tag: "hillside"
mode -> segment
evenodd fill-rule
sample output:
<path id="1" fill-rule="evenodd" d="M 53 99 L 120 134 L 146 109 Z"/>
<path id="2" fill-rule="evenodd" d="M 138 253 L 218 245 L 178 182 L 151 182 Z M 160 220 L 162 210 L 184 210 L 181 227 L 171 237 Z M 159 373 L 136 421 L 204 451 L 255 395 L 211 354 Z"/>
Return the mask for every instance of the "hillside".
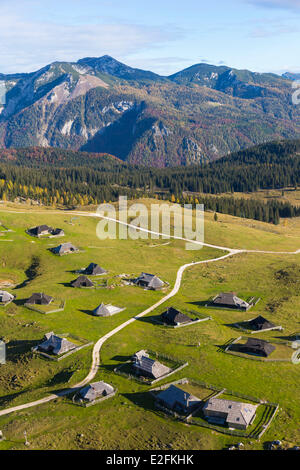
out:
<path id="1" fill-rule="evenodd" d="M 283 77 L 288 79 L 295 80 L 299 80 L 300 78 L 300 73 L 286 72 L 287 73 L 283 74 Z"/>
<path id="2" fill-rule="evenodd" d="M 116 201 L 119 197 L 125 195 L 132 200 L 138 196 L 159 197 L 179 203 L 204 204 L 206 210 L 250 218 L 278 224 L 280 217 L 294 217 L 300 215 L 299 205 L 292 200 L 273 198 L 265 200 L 256 197 L 233 197 L 234 193 L 251 193 L 261 190 L 289 188 L 296 190 L 300 182 L 300 140 L 283 142 L 273 142 L 238 152 L 213 162 L 202 165 L 161 169 L 141 167 L 123 162 L 109 155 L 95 154 L 59 149 L 12 149 L 0 151 L 0 200 L 34 200 L 37 204 L 50 205 L 58 205 L 70 208 L 79 205 L 97 204 L 104 201 Z"/>
<path id="3" fill-rule="evenodd" d="M 233 153 L 217 160 L 187 167 L 159 168 L 150 168 L 131 165 L 111 155 L 68 150 L 53 148 L 24 148 L 0 150 L 0 164 L 4 165 L 2 172 L 4 178 L 10 179 L 9 174 L 14 166 L 22 166 L 21 178 L 28 174 L 28 180 L 34 174 L 32 170 L 25 171 L 25 168 L 37 167 L 43 168 L 42 175 L 48 173 L 50 179 L 50 175 L 61 173 L 60 169 L 67 168 L 66 174 L 70 174 L 73 167 L 83 167 L 82 171 L 89 175 L 96 187 L 100 185 L 118 186 L 134 190 L 157 191 L 167 191 L 171 194 L 178 196 L 185 191 L 215 194 L 229 192 L 254 192 L 260 189 L 274 189 L 299 186 L 300 182 L 300 140 L 288 140 L 271 142 Z M 15 174 L 19 174 L 20 170 L 15 170 Z"/>
<path id="4" fill-rule="evenodd" d="M 69 167 L 76 166 L 84 166 L 96 168 L 116 167 L 123 163 L 123 162 L 114 156 L 102 153 L 92 153 L 77 151 L 75 151 L 68 149 L 33 147 L 27 148 L 0 149 L 0 163 L 9 163 L 18 166 L 32 167 L 41 166 Z"/>
<path id="5" fill-rule="evenodd" d="M 146 450 L 151 451 L 227 449 L 231 445 L 243 442 L 245 450 L 264 450 L 275 439 L 281 440 L 285 449 L 299 444 L 299 366 L 290 362 L 294 350 L 289 346 L 299 331 L 299 254 L 290 254 L 299 248 L 300 219 L 272 227 L 260 222 L 222 215 L 217 223 L 209 212 L 205 214 L 205 242 L 247 250 L 273 250 L 279 253 L 236 253 L 223 260 L 224 250 L 205 247 L 195 251 L 186 250 L 181 240 L 150 239 L 126 240 L 115 239 L 99 240 L 96 236 L 97 219 L 87 212 L 69 212 L 20 206 L 2 205 L 0 215 L 1 223 L 12 231 L 0 235 L 4 248 L 0 254 L 0 278 L 13 280 L 10 292 L 18 297 L 15 301 L 0 310 L 1 336 L 7 344 L 7 362 L 0 367 L 0 412 L 39 400 L 75 386 L 89 374 L 92 363 L 92 350 L 96 342 L 130 320 L 130 324 L 109 337 L 100 350 L 100 364 L 93 381 L 103 380 L 118 390 L 115 396 L 91 407 L 77 406 L 72 402 L 74 393 L 0 416 L 0 425 L 5 439 L 0 442 L 0 449 L 23 450 L 25 430 L 32 450 Z M 196 424 L 186 424 L 169 416 L 155 407 L 149 389 L 185 378 L 233 392 L 236 400 L 246 396 L 280 405 L 274 420 L 261 439 L 233 436 L 228 428 L 206 429 Z M 242 334 L 235 324 L 261 315 L 283 327 L 284 331 L 263 331 L 258 334 L 259 338 L 276 343 L 277 350 L 268 363 L 224 353 L 225 345 Z M 151 386 L 114 372 L 115 367 L 124 366 L 134 353 L 143 349 L 155 351 L 162 362 L 167 358 L 189 363 L 185 368 Z M 48 360 L 32 352 L 32 347 L 40 344 L 44 334 L 51 331 L 95 343 L 57 361 Z M 114 288 L 81 289 L 70 287 L 76 270 L 94 261 L 109 271 L 101 280 Z M 218 293 L 232 291 L 243 299 L 260 298 L 259 302 L 248 312 L 205 307 L 207 300 Z M 208 316 L 212 319 L 174 330 L 158 323 L 158 317 L 170 305 L 189 315 Z M 137 275 L 142 271 L 155 273 L 170 285 L 165 292 L 147 290 L 122 283 L 121 273 Z M 42 314 L 25 306 L 24 302 L 34 292 L 43 292 L 59 300 L 66 300 L 64 311 Z M 39 224 L 47 224 L 64 229 L 65 237 L 61 241 L 47 238 L 32 238 L 24 231 Z M 49 247 L 62 241 L 70 241 L 81 249 L 79 253 L 58 257 L 49 252 Z M 105 318 L 92 316 L 91 312 L 100 302 L 123 307 L 123 312 Z M 166 299 L 173 289 L 179 267 L 192 262 L 185 272 L 176 295 Z M 187 391 L 204 400 L 210 393 L 198 387 Z M 276 354 L 284 348 L 287 362 L 276 361 Z M 163 303 L 141 318 L 137 316 L 164 299 Z M 254 425 L 265 424 L 259 411 Z M 148 203 L 144 199 L 136 203 Z"/>
<path id="6" fill-rule="evenodd" d="M 98 58 L 84 58 L 75 63 L 55 62 L 35 72 L 27 74 L 0 75 L 6 86 L 5 104 L 0 109 L 0 148 L 32 147 L 30 146 L 54 147 L 100 153 L 107 153 L 134 164 L 161 167 L 196 164 L 216 159 L 235 151 L 272 140 L 297 138 L 300 134 L 300 108 L 293 105 L 291 99 L 291 77 L 282 77 L 272 74 L 262 74 L 222 67 L 199 64 L 168 77 L 163 77 L 151 72 L 129 67 L 108 56 Z"/>

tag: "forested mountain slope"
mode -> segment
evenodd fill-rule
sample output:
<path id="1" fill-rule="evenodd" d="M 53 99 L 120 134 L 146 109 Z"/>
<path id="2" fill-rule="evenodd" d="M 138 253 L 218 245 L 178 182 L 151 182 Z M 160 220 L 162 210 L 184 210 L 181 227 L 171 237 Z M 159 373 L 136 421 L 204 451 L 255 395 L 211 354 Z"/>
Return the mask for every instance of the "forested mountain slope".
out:
<path id="1" fill-rule="evenodd" d="M 292 103 L 292 81 L 289 76 L 283 77 L 272 74 L 261 74 L 221 67 L 199 64 L 168 77 L 162 77 L 154 73 L 129 67 L 108 56 L 97 58 L 84 58 L 75 63 L 55 62 L 35 72 L 27 74 L 0 75 L 6 87 L 5 103 L 0 106 L 0 148 L 12 148 L 36 146 L 61 148 L 111 154 L 125 161 L 141 165 L 161 167 L 196 164 L 217 159 L 232 152 L 271 140 L 297 138 L 300 134 L 300 108 Z"/>

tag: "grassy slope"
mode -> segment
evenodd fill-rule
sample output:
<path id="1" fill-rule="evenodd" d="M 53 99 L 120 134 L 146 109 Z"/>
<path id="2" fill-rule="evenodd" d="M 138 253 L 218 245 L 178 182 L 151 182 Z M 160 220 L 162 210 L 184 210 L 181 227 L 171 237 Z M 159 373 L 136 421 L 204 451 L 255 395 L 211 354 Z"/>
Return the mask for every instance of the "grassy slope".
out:
<path id="1" fill-rule="evenodd" d="M 235 193 L 234 196 L 238 198 L 240 197 L 253 198 L 259 199 L 265 201 L 272 199 L 276 199 L 276 200 L 284 202 L 288 202 L 295 206 L 300 206 L 300 189 L 294 189 L 288 188 L 284 190 L 284 194 L 282 194 L 282 190 L 278 190 L 274 189 L 270 190 L 260 190 L 256 192 L 250 194 L 239 193 Z"/>
<path id="2" fill-rule="evenodd" d="M 172 377 L 190 376 L 220 386 L 280 403 L 282 410 L 261 444 L 246 444 L 250 448 L 261 448 L 265 440 L 284 437 L 290 443 L 297 443 L 300 437 L 298 427 L 300 412 L 297 401 L 300 368 L 289 364 L 263 364 L 219 353 L 217 348 L 231 338 L 238 336 L 238 332 L 228 326 L 232 322 L 252 318 L 258 313 L 285 327 L 285 331 L 266 333 L 260 337 L 269 338 L 288 335 L 299 329 L 299 301 L 297 286 L 299 280 L 298 257 L 294 255 L 268 255 L 242 254 L 215 264 L 193 267 L 184 274 L 181 291 L 168 304 L 202 313 L 209 313 L 214 320 L 175 330 L 152 324 L 151 316 L 162 311 L 162 307 L 156 312 L 125 329 L 105 343 L 101 353 L 102 365 L 98 376 L 118 387 L 119 395 L 101 405 L 85 409 L 73 406 L 68 398 L 1 418 L 0 426 L 7 438 L 0 448 L 22 448 L 22 439 L 25 428 L 33 448 L 112 449 L 158 449 L 170 445 L 175 449 L 221 448 L 238 440 L 192 426 L 186 427 L 154 411 L 152 399 L 143 393 L 149 388 L 113 374 L 111 369 L 138 349 L 147 347 L 190 362 L 188 368 Z M 94 219 L 80 217 L 73 226 L 63 222 L 71 220 L 68 213 L 39 215 L 35 212 L 15 215 L 4 211 L 0 213 L 0 220 L 15 232 L 4 235 L 0 239 L 12 239 L 16 242 L 0 242 L 0 278 L 9 278 L 21 283 L 26 277 L 23 272 L 31 265 L 32 255 L 39 258 L 38 276 L 25 287 L 13 291 L 21 299 L 26 299 L 33 291 L 42 291 L 68 300 L 65 311 L 44 316 L 13 304 L 0 310 L 1 335 L 12 341 L 20 341 L 9 350 L 9 361 L 0 370 L 0 392 L 1 408 L 23 403 L 53 390 L 75 383 L 87 373 L 91 359 L 91 347 L 55 365 L 30 356 L 29 346 L 47 331 L 69 332 L 93 341 L 153 303 L 164 294 L 130 287 L 118 287 L 113 290 L 77 290 L 64 285 L 77 276 L 68 272 L 94 261 L 109 270 L 109 277 L 121 273 L 137 274 L 142 270 L 154 272 L 172 284 L 178 267 L 188 261 L 215 257 L 223 253 L 210 249 L 188 252 L 181 241 L 173 241 L 168 245 L 152 248 L 153 241 L 99 241 L 95 235 L 96 223 Z M 235 247 L 283 250 L 297 250 L 297 220 L 292 220 L 288 226 L 272 227 L 266 224 L 221 215 L 218 223 L 213 221 L 213 213 L 206 215 L 206 241 Z M 201 303 L 213 294 L 222 291 L 235 290 L 242 296 L 258 295 L 263 300 L 247 314 L 205 309 Z M 67 234 L 64 239 L 35 240 L 24 234 L 24 228 L 40 223 L 46 223 L 63 228 Z M 102 301 L 126 307 L 125 311 L 111 318 L 104 319 L 91 317 L 83 311 L 93 308 Z M 59 244 L 62 240 L 71 242 L 84 249 L 84 253 L 58 258 L 45 250 L 51 244 Z M 287 272 L 286 281 L 278 280 L 278 273 L 281 269 Z"/>
<path id="3" fill-rule="evenodd" d="M 243 193 L 239 192 L 229 193 L 222 193 L 218 195 L 210 195 L 217 198 L 226 196 L 230 198 L 234 197 L 237 199 L 245 198 L 246 199 L 256 199 L 262 201 L 267 202 L 273 199 L 279 202 L 288 202 L 294 206 L 300 206 L 300 189 L 290 188 L 276 189 L 271 189 L 267 190 L 261 189 L 255 192 Z M 207 196 L 207 194 L 194 192 L 189 192 L 188 194 L 199 196 Z"/>

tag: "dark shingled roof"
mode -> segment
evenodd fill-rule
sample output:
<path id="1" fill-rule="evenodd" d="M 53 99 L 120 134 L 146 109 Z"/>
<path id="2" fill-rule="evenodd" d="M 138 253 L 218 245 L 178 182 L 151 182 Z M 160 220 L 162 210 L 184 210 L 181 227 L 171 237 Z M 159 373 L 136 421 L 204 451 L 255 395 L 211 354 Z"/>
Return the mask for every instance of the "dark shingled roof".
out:
<path id="1" fill-rule="evenodd" d="M 133 358 L 133 366 L 141 373 L 145 373 L 145 374 L 153 377 L 156 378 L 160 377 L 170 372 L 171 370 L 170 368 L 164 365 L 159 362 L 148 357 L 148 355 L 139 355 L 141 356 L 134 355 Z"/>
<path id="2" fill-rule="evenodd" d="M 237 297 L 235 293 L 231 292 L 229 293 L 221 293 L 215 297 L 212 301 L 213 304 L 216 305 L 226 306 L 232 308 L 236 308 L 247 309 L 251 306 L 248 303 L 241 299 Z"/>
<path id="3" fill-rule="evenodd" d="M 75 280 L 71 282 L 71 286 L 74 287 L 92 287 L 94 286 L 93 282 L 86 276 L 82 275 Z"/>
<path id="4" fill-rule="evenodd" d="M 172 307 L 168 307 L 166 311 L 162 313 L 161 317 L 164 322 L 170 325 L 175 325 L 183 323 L 187 323 L 192 321 L 192 319 L 178 310 Z"/>
<path id="5" fill-rule="evenodd" d="M 162 391 L 156 396 L 156 400 L 161 402 L 168 408 L 174 410 L 179 404 L 181 408 L 187 411 L 192 408 L 196 405 L 200 404 L 201 400 L 198 398 L 173 385 L 171 385 L 166 389 Z"/>
<path id="6" fill-rule="evenodd" d="M 223 399 L 215 398 L 210 398 L 205 404 L 203 408 L 203 412 L 205 416 L 209 417 L 216 416 L 222 416 L 225 420 L 229 426 L 236 427 L 236 425 L 241 425 L 245 428 L 249 425 L 254 418 L 256 413 L 257 405 L 256 405 Z"/>
<path id="7" fill-rule="evenodd" d="M 59 235 L 64 235 L 64 233 L 63 229 L 57 228 L 56 228 L 52 230 L 51 233 L 51 234 L 56 236 Z"/>
<path id="8" fill-rule="evenodd" d="M 104 397 L 113 393 L 114 392 L 114 388 L 110 385 L 102 381 L 92 383 L 80 390 L 79 394 L 81 398 L 82 398 L 88 401 L 93 401 L 99 398 Z"/>
<path id="9" fill-rule="evenodd" d="M 45 334 L 45 341 L 38 345 L 38 349 L 40 349 L 40 350 L 58 355 L 65 353 L 77 347 L 76 346 L 76 345 L 65 338 L 62 338 L 56 335 L 52 332 Z"/>
<path id="10" fill-rule="evenodd" d="M 263 317 L 261 316 L 259 316 L 249 321 L 248 324 L 250 328 L 250 329 L 257 330 L 257 331 L 272 328 L 274 328 L 276 325 L 271 322 Z"/>
<path id="11" fill-rule="evenodd" d="M 70 252 L 74 252 L 79 251 L 72 243 L 68 242 L 65 243 L 60 245 L 56 247 L 51 249 L 53 253 L 58 254 L 62 254 Z"/>
<path id="12" fill-rule="evenodd" d="M 151 289 L 158 289 L 164 286 L 164 282 L 161 280 L 155 275 L 147 273 L 141 273 L 141 275 L 135 280 L 136 284 Z"/>
<path id="13" fill-rule="evenodd" d="M 257 355 L 268 356 L 276 349 L 275 346 L 268 342 L 264 340 L 255 338 L 247 338 L 247 342 L 243 345 L 239 345 L 241 353 L 242 352 L 249 352 Z"/>
<path id="14" fill-rule="evenodd" d="M 101 303 L 97 308 L 93 310 L 93 315 L 98 316 L 110 316 L 111 314 L 107 307 L 106 307 L 104 303 Z"/>
<path id="15" fill-rule="evenodd" d="M 41 225 L 32 228 L 28 230 L 29 233 L 37 236 L 44 232 L 46 232 L 50 233 L 53 229 L 47 225 Z"/>
<path id="16" fill-rule="evenodd" d="M 43 293 L 35 293 L 31 295 L 31 296 L 26 302 L 27 304 L 31 304 L 48 305 L 53 301 L 53 297 L 47 295 Z"/>
<path id="17" fill-rule="evenodd" d="M 97 264 L 93 263 L 90 263 L 88 267 L 83 271 L 84 274 L 89 275 L 96 275 L 105 274 L 107 271 L 101 267 Z"/>

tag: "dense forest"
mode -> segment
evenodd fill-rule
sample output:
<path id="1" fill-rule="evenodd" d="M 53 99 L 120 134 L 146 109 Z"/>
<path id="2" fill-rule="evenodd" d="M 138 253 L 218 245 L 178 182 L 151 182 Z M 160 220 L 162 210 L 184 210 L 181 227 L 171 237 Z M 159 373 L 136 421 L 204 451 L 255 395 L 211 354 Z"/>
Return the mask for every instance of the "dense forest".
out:
<path id="1" fill-rule="evenodd" d="M 253 199 L 236 199 L 229 195 L 214 197 L 219 194 L 238 192 L 251 192 L 261 189 L 296 187 L 300 180 L 300 140 L 296 141 L 275 142 L 262 145 L 233 154 L 211 163 L 188 167 L 166 168 L 144 168 L 124 163 L 109 155 L 103 154 L 93 154 L 57 149 L 21 149 L 0 151 L 0 189 L 0 198 L 4 200 L 14 200 L 18 197 L 35 200 L 48 205 L 62 205 L 68 207 L 114 201 L 121 195 L 126 195 L 131 199 L 139 197 L 158 197 L 180 203 L 204 203 L 206 209 L 218 212 L 275 223 L 279 222 L 280 217 L 300 216 L 300 209 L 290 204 L 272 200 L 267 203 Z"/>

